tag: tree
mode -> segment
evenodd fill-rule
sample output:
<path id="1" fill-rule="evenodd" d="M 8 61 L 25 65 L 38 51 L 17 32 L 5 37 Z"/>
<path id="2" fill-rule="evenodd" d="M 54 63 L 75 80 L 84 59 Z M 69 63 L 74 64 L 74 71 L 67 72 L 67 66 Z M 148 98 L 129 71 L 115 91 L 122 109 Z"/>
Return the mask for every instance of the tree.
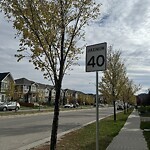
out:
<path id="1" fill-rule="evenodd" d="M 133 80 L 129 80 L 129 78 L 127 83 L 126 81 L 126 99 L 127 103 L 135 104 L 136 103 L 135 100 L 135 93 L 141 89 L 141 85 L 138 85 L 134 84 Z"/>
<path id="2" fill-rule="evenodd" d="M 14 95 L 14 99 L 15 101 L 19 100 L 23 98 L 23 92 L 21 91 L 23 91 L 20 85 L 18 86 L 19 85 L 16 86 L 15 84 L 15 89 L 14 93 L 15 91 Z"/>
<path id="3" fill-rule="evenodd" d="M 120 80 L 122 81 L 122 85 L 120 94 L 120 98 L 123 102 L 124 108 L 124 115 L 126 112 L 126 96 L 127 84 L 126 83 L 128 82 L 128 78 L 125 76 Z"/>
<path id="4" fill-rule="evenodd" d="M 56 149 L 57 133 L 58 126 L 59 106 L 60 92 L 64 75 L 67 69 L 70 69 L 71 65 L 75 64 L 75 60 L 79 59 L 78 55 L 82 53 L 82 47 L 77 47 L 76 44 L 78 41 L 84 38 L 84 32 L 83 27 L 88 24 L 89 21 L 97 18 L 100 13 L 100 5 L 97 5 L 94 1 L 90 0 L 35 0 L 3 0 L 0 2 L 1 8 L 4 12 L 6 16 L 9 20 L 13 21 L 13 27 L 17 30 L 17 34 L 20 39 L 20 47 L 16 56 L 18 57 L 18 61 L 25 57 L 29 57 L 29 62 L 32 62 L 36 69 L 40 69 L 43 73 L 44 77 L 51 80 L 55 87 L 56 92 L 55 101 L 54 115 L 52 127 L 51 139 L 51 143 L 50 150 Z"/>
<path id="5" fill-rule="evenodd" d="M 39 88 L 37 94 L 37 101 L 39 105 L 39 112 L 42 104 L 45 100 L 45 89 Z"/>
<path id="6" fill-rule="evenodd" d="M 99 90 L 100 92 L 103 96 L 107 102 L 108 103 L 112 102 L 113 100 L 114 110 L 114 121 L 116 121 L 116 110 L 115 106 L 116 100 L 118 100 L 120 97 L 121 89 L 125 81 L 123 80 L 126 76 L 126 69 L 124 64 L 122 60 L 121 59 L 121 52 L 119 51 L 113 51 L 112 47 L 111 45 L 108 49 L 107 62 L 107 69 L 108 70 L 104 71 L 101 82 L 99 84 Z"/>
<path id="7" fill-rule="evenodd" d="M 7 89 L 6 88 L 5 92 L 7 99 L 12 100 L 14 99 L 15 85 L 15 83 L 13 81 L 9 81 L 9 83 Z"/>
<path id="8" fill-rule="evenodd" d="M 135 105 L 136 98 L 135 97 L 135 93 L 139 90 L 141 90 L 139 89 L 141 88 L 139 84 L 138 86 L 134 84 L 133 80 L 131 80 L 127 77 L 123 80 L 125 81 L 122 87 L 121 94 L 121 99 L 123 100 L 124 106 L 124 112 L 125 114 L 128 109 L 126 108 L 128 108 L 128 104 L 133 104 Z"/>

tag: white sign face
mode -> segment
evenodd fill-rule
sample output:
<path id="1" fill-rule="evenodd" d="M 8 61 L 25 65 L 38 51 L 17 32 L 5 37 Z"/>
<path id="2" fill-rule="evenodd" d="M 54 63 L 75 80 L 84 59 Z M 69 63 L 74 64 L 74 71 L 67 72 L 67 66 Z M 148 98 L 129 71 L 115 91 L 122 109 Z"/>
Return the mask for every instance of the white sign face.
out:
<path id="1" fill-rule="evenodd" d="M 92 45 L 86 47 L 86 72 L 102 71 L 106 70 L 106 57 L 107 43 L 105 43 L 107 42 L 103 43 Z"/>

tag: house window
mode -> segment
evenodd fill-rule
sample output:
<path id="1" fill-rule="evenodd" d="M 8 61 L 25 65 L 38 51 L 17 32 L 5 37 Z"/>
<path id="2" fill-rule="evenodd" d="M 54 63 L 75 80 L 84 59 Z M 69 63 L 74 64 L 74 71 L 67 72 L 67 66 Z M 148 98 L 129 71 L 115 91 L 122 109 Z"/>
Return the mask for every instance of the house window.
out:
<path id="1" fill-rule="evenodd" d="M 36 92 L 36 86 L 34 85 L 31 86 L 31 91 L 34 92 Z"/>
<path id="2" fill-rule="evenodd" d="M 1 88 L 2 90 L 6 90 L 8 87 L 8 86 L 7 82 L 2 82 L 1 84 Z"/>
<path id="3" fill-rule="evenodd" d="M 23 89 L 24 93 L 27 93 L 29 90 L 29 86 L 25 85 L 24 84 Z"/>
<path id="4" fill-rule="evenodd" d="M 2 95 L 2 100 L 0 101 L 4 102 L 5 100 L 5 95 Z"/>

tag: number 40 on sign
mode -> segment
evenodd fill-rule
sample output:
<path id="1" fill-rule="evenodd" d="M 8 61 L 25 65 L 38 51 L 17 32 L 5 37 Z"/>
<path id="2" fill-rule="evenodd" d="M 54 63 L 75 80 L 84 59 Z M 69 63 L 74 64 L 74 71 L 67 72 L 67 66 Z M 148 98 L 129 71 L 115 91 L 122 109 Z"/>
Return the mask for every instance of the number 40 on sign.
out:
<path id="1" fill-rule="evenodd" d="M 103 43 L 92 45 L 86 47 L 86 72 L 102 71 L 106 70 L 106 57 L 107 43 L 105 43 L 107 42 Z"/>

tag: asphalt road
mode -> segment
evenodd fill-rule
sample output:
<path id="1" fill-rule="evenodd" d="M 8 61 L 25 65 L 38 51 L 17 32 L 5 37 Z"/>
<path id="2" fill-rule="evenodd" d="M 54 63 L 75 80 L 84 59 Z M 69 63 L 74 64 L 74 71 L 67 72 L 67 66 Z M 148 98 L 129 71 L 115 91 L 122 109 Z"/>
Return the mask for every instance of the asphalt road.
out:
<path id="1" fill-rule="evenodd" d="M 5 118 L 0 117 L 0 150 L 20 150 L 24 148 L 25 146 L 43 139 L 48 138 L 50 137 L 51 131 L 51 127 L 53 115 L 53 113 L 44 113 L 46 114 L 30 115 L 25 116 L 9 117 L 3 117 Z M 86 124 L 95 120 L 96 116 L 95 109 L 85 109 L 81 110 L 69 111 L 64 111 L 60 112 L 59 123 L 59 128 L 58 133 L 61 134 L 65 132 L 67 132 L 73 129 L 81 127 Z M 101 118 L 105 117 L 111 114 L 113 114 L 113 108 L 100 108 L 99 110 L 99 114 L 100 118 Z"/>

